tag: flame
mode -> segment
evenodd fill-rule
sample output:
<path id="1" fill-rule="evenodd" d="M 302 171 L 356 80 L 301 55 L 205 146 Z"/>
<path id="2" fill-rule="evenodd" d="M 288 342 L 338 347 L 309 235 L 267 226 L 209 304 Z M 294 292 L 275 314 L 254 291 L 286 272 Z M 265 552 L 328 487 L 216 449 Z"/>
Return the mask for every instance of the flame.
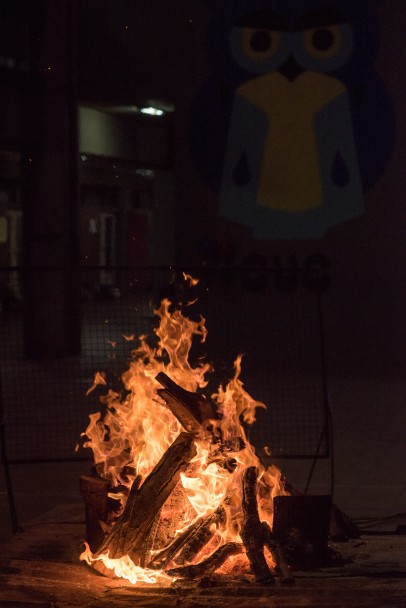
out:
<path id="1" fill-rule="evenodd" d="M 206 387 L 212 366 L 204 360 L 192 367 L 188 357 L 195 337 L 204 342 L 207 335 L 204 318 L 194 321 L 184 316 L 179 310 L 170 311 L 171 303 L 165 298 L 155 313 L 160 321 L 155 331 L 158 341 L 155 347 L 149 346 L 146 335 L 139 338 L 139 346 L 133 350 L 128 369 L 123 374 L 124 396 L 111 390 L 102 399 L 107 408 L 103 418 L 100 412 L 91 415 L 89 424 L 84 434 L 87 438 L 83 447 L 91 448 L 99 472 L 115 486 L 130 486 L 137 475 L 146 477 L 182 430 L 182 426 L 158 395 L 157 389 L 161 387 L 155 377 L 162 371 L 184 389 L 195 392 Z M 217 547 L 229 541 L 241 541 L 239 533 L 242 517 L 242 477 L 247 466 L 258 466 L 258 507 L 260 518 L 272 524 L 274 495 L 284 494 L 280 471 L 274 466 L 264 467 L 246 436 L 244 425 L 254 424 L 256 409 L 267 407 L 249 395 L 240 379 L 242 355 L 234 363 L 235 374 L 225 387 L 220 386 L 212 398 L 220 415 L 218 420 L 211 421 L 215 432 L 220 433 L 223 441 L 230 441 L 231 448 L 228 454 L 233 463 L 231 469 L 220 465 L 225 456 L 207 439 L 196 440 L 196 454 L 185 473 L 181 473 L 179 486 L 182 501 L 180 513 L 168 499 L 161 511 L 161 519 L 178 521 L 178 528 L 168 542 L 200 518 L 213 514 L 221 504 L 226 514 L 224 526 L 213 527 L 213 539 L 192 559 L 195 563 L 210 555 Z M 132 582 L 142 581 L 154 584 L 170 577 L 135 565 L 127 555 L 117 561 L 109 558 L 108 553 L 94 556 L 87 545 L 80 558 L 90 563 L 100 560 L 118 575 Z M 228 558 L 221 571 L 246 567 L 246 557 Z M 97 373 L 90 393 L 100 383 L 106 383 L 104 375 Z M 120 492 L 115 497 L 125 503 L 126 493 Z M 237 437 L 242 441 L 238 449 L 231 441 Z"/>
<path id="2" fill-rule="evenodd" d="M 86 397 L 87 396 L 99 385 L 106 385 L 106 381 L 105 376 L 103 372 L 96 372 L 93 384 L 88 390 L 86 393 Z"/>
<path id="3" fill-rule="evenodd" d="M 193 287 L 197 285 L 200 281 L 199 279 L 195 278 L 188 274 L 184 272 L 183 273 L 183 277 L 185 281 L 189 281 L 190 286 Z"/>
<path id="4" fill-rule="evenodd" d="M 80 556 L 80 560 L 84 560 L 90 565 L 98 561 L 102 561 L 105 567 L 113 571 L 117 577 L 125 579 L 135 585 L 140 582 L 155 584 L 158 582 L 162 585 L 173 580 L 173 578 L 161 572 L 154 570 L 145 569 L 135 565 L 128 555 L 118 559 L 110 559 L 108 553 L 93 557 L 88 544 L 85 542 L 85 549 Z"/>

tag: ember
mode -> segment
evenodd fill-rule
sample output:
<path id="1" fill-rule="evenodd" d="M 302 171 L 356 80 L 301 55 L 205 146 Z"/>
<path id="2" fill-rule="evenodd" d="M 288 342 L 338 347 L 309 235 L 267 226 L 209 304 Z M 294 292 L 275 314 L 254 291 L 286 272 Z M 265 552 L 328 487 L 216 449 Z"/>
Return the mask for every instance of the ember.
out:
<path id="1" fill-rule="evenodd" d="M 142 335 L 139 347 L 134 350 L 129 368 L 121 377 L 126 391 L 121 395 L 110 390 L 103 399 L 108 409 L 104 417 L 99 413 L 91 415 L 84 446 L 92 449 L 99 478 L 97 492 L 107 484 L 110 509 L 92 515 L 87 504 L 88 528 L 99 516 L 103 529 L 95 543 L 94 531 L 90 550 L 88 543 L 80 558 L 107 576 L 119 576 L 131 581 L 167 585 L 175 579 L 196 579 L 219 573 L 253 575 L 256 581 L 268 584 L 277 576 L 283 582 L 290 582 L 292 578 L 282 546 L 272 534 L 274 496 L 286 495 L 279 470 L 275 466 L 264 467 L 246 436 L 243 423 L 254 423 L 256 408 L 265 406 L 247 394 L 240 379 L 241 358 L 236 359 L 234 378 L 209 399 L 201 391 L 208 385 L 207 376 L 212 370 L 209 363 L 201 362 L 193 368 L 188 360 L 194 337 L 204 341 L 207 334 L 203 317 L 197 322 L 185 317 L 179 310 L 172 312 L 169 300 L 163 300 L 156 313 L 160 321 L 157 330 L 158 346 L 152 349 Z M 89 499 L 92 483 L 91 477 L 81 480 L 83 495 Z M 103 374 L 97 373 L 93 387 L 104 380 Z"/>

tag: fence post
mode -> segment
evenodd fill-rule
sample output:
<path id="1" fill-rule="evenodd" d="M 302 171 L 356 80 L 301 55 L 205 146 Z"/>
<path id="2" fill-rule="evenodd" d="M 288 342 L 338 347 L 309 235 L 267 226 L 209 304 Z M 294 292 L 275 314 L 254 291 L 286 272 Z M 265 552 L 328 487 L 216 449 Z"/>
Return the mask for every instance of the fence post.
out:
<path id="1" fill-rule="evenodd" d="M 23 287 L 25 356 L 33 360 L 78 355 L 80 351 L 80 286 L 78 220 L 79 164 L 76 58 L 77 0 L 64 0 L 57 2 L 48 2 L 43 10 L 32 14 L 35 28 L 42 32 L 38 43 L 30 51 L 30 80 L 26 90 L 30 101 L 26 114 L 27 141 L 22 164 L 23 204 Z"/>
<path id="2" fill-rule="evenodd" d="M 5 425 L 2 388 L 1 375 L 1 369 L 0 372 L 0 456 L 1 464 L 3 465 L 8 501 L 10 517 L 13 534 L 15 534 L 20 528 L 18 520 L 10 472 L 8 463 L 5 436 Z"/>

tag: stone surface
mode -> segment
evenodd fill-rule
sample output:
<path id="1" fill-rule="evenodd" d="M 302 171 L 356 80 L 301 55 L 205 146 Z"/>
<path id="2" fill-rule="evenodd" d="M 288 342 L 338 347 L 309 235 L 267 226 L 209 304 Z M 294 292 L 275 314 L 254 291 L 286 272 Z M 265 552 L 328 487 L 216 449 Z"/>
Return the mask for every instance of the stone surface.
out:
<path id="1" fill-rule="evenodd" d="M 26 526 L 24 530 L 1 546 L 0 571 L 0 608 L 142 608 L 218 608 L 234 604 L 242 608 L 251 608 L 255 605 L 270 608 L 298 608 L 302 607 L 321 608 L 406 608 L 406 535 L 369 535 L 355 541 L 334 545 L 348 562 L 343 566 L 295 573 L 295 585 L 287 587 L 277 584 L 267 587 L 257 585 L 250 576 L 234 579 L 214 577 L 211 585 L 175 584 L 168 588 L 160 588 L 153 586 L 135 586 L 123 580 L 111 580 L 101 576 L 78 560 L 84 534 L 83 509 L 70 505 L 56 509 Z"/>

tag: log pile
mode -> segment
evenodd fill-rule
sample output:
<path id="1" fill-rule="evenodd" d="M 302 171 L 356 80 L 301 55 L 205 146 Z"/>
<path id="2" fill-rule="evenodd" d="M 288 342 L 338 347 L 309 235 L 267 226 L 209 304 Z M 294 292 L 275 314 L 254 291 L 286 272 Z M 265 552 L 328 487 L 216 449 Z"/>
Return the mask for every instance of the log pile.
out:
<path id="1" fill-rule="evenodd" d="M 184 429 L 142 483 L 140 476 L 134 479 L 123 511 L 112 525 L 103 524 L 104 538 L 100 539 L 100 525 L 97 529 L 97 549 L 95 539 L 87 538 L 93 552 L 93 567 L 106 576 L 115 577 L 114 571 L 109 569 L 97 558 L 108 553 L 109 558 L 116 559 L 128 555 L 135 566 L 162 571 L 178 579 L 191 580 L 209 577 L 219 569 L 229 557 L 245 553 L 252 574 L 257 583 L 266 585 L 273 584 L 277 578 L 282 584 L 292 583 L 293 579 L 283 546 L 274 536 L 268 523 L 260 519 L 257 502 L 258 480 L 258 469 L 254 466 L 248 466 L 243 473 L 242 484 L 241 524 L 238 531 L 242 542 L 210 543 L 226 525 L 226 504 L 220 506 L 212 513 L 195 521 L 182 532 L 160 543 L 156 542 L 162 530 L 162 508 L 179 490 L 180 475 L 188 470 L 196 453 L 195 440 L 203 439 L 212 445 L 211 461 L 233 473 L 237 463 L 233 455 L 244 449 L 245 445 L 241 437 L 223 439 L 217 411 L 211 402 L 200 395 L 184 390 L 162 372 L 156 378 L 163 387 L 158 393 Z M 94 500 L 94 493 L 90 492 L 91 483 L 88 478 L 81 480 L 83 498 Z M 87 505 L 88 534 L 95 526 L 91 514 L 101 515 L 94 508 Z M 201 552 L 204 557 L 196 564 Z M 99 492 L 103 484 L 96 485 Z"/>
<path id="2" fill-rule="evenodd" d="M 148 550 L 154 530 L 155 521 L 163 505 L 172 492 L 179 481 L 181 472 L 185 471 L 196 452 L 193 434 L 183 432 L 177 438 L 144 481 L 138 488 L 138 478 L 133 482 L 123 513 L 106 536 L 97 552 L 99 555 L 108 553 L 110 559 L 116 559 L 128 555 L 136 566 L 141 566 L 145 561 L 145 555 Z M 97 561 L 94 566 L 107 574 L 101 561 Z"/>

